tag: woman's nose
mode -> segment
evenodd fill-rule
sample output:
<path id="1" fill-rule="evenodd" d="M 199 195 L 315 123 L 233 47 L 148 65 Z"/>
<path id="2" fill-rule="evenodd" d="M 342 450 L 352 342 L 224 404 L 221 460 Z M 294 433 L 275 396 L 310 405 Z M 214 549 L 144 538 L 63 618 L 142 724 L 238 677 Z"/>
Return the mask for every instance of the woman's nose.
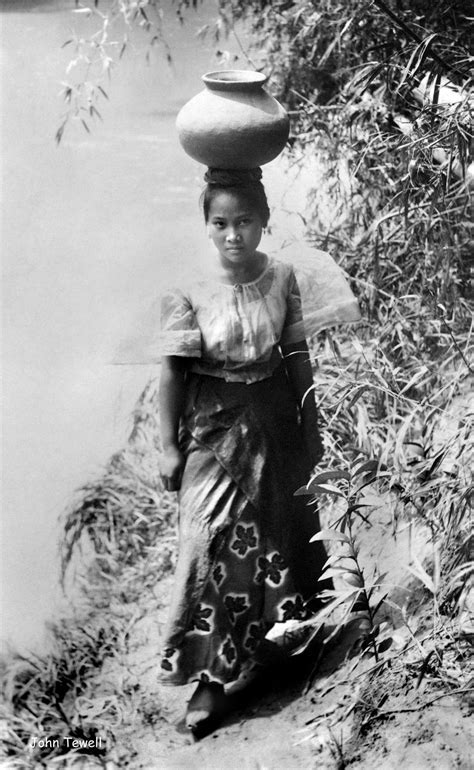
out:
<path id="1" fill-rule="evenodd" d="M 233 228 L 228 231 L 227 236 L 227 240 L 231 241 L 235 241 L 239 239 L 240 237 L 239 233 L 234 229 Z"/>

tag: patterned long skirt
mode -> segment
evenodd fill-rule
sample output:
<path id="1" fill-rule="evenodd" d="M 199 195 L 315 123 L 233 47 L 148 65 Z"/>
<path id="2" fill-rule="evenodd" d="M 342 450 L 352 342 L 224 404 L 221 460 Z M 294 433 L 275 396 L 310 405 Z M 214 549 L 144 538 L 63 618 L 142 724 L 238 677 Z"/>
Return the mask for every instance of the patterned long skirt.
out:
<path id="1" fill-rule="evenodd" d="M 307 617 L 306 602 L 321 588 L 317 581 L 327 556 L 321 543 L 309 543 L 309 539 L 319 528 L 318 512 L 306 497 L 294 496 L 294 492 L 307 482 L 310 470 L 298 421 L 298 408 L 282 365 L 271 378 L 250 385 L 226 382 L 216 377 L 191 375 L 188 381 L 182 440 L 186 461 L 179 498 L 179 553 L 161 664 L 161 682 L 181 685 L 193 681 L 211 681 L 225 684 L 237 678 L 243 664 L 252 658 L 258 659 L 259 648 L 269 630 L 276 622 Z"/>

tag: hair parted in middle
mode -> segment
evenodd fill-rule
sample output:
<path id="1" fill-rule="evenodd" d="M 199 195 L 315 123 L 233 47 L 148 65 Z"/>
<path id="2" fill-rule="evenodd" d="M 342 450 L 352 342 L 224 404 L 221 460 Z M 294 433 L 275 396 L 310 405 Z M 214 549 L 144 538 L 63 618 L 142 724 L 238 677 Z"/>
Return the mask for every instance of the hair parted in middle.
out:
<path id="1" fill-rule="evenodd" d="M 230 192 L 242 197 L 259 216 L 263 227 L 267 226 L 270 214 L 268 203 L 264 187 L 261 181 L 262 173 L 261 168 L 243 169 L 229 169 L 209 168 L 204 177 L 206 186 L 201 196 L 201 202 L 206 224 L 208 221 L 211 204 L 214 198 L 221 192 Z"/>

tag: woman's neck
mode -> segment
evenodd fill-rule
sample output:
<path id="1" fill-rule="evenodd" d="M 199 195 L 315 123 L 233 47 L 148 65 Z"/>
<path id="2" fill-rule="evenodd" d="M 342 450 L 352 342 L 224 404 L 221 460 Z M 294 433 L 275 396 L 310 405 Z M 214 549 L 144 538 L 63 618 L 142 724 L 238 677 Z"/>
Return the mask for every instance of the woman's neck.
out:
<path id="1" fill-rule="evenodd" d="M 232 285 L 235 284 L 249 283 L 255 281 L 262 273 L 266 269 L 267 257 L 263 252 L 256 251 L 253 260 L 246 264 L 234 264 L 221 258 L 219 264 L 219 277 L 225 282 Z"/>

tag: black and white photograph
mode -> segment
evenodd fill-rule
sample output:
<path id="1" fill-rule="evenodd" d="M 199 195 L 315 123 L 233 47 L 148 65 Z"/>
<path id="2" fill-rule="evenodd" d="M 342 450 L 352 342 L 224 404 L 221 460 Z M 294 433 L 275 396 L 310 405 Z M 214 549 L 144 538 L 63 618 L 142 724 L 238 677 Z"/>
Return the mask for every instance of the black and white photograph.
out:
<path id="1" fill-rule="evenodd" d="M 0 114 L 2 314 L 2 468 L 0 544 L 0 769 L 199 770 L 471 770 L 474 744 L 473 319 L 473 0 L 0 0 Z"/>

